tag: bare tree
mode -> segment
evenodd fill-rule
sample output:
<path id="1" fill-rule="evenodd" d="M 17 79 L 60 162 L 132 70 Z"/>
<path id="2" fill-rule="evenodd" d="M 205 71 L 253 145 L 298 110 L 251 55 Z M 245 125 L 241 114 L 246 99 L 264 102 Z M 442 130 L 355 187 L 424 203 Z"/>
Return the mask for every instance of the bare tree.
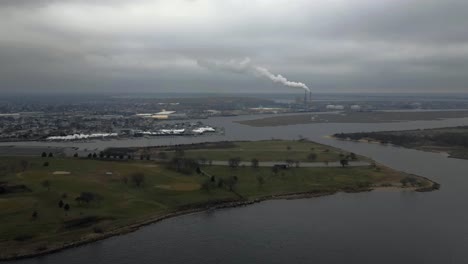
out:
<path id="1" fill-rule="evenodd" d="M 77 197 L 75 199 L 79 204 L 84 203 L 88 204 L 93 201 L 95 201 L 100 202 L 103 198 L 99 194 L 90 192 L 81 192 L 81 194 Z"/>
<path id="2" fill-rule="evenodd" d="M 136 172 L 131 175 L 131 181 L 138 187 L 139 187 L 143 184 L 145 179 L 145 175 L 144 174 L 140 172 Z"/>
<path id="3" fill-rule="evenodd" d="M 258 175 L 256 179 L 257 179 L 257 184 L 258 182 L 259 187 L 262 187 L 265 181 L 264 177 L 260 175 Z"/>
<path id="4" fill-rule="evenodd" d="M 233 176 L 229 177 L 225 182 L 225 185 L 228 187 L 229 191 L 234 191 L 236 184 L 237 186 L 238 180 L 237 176 Z"/>
<path id="5" fill-rule="evenodd" d="M 24 171 L 29 167 L 29 162 L 26 160 L 21 160 L 20 162 L 20 166 L 23 172 Z"/>
<path id="6" fill-rule="evenodd" d="M 63 206 L 65 207 L 63 207 L 66 213 L 70 210 L 70 207 L 68 203 Z"/>
<path id="7" fill-rule="evenodd" d="M 233 168 L 237 168 L 240 164 L 240 158 L 238 157 L 234 157 L 236 158 L 230 158 L 228 162 L 230 167 Z"/>
<path id="8" fill-rule="evenodd" d="M 253 168 L 257 168 L 259 167 L 259 163 L 258 159 L 254 158 L 251 160 L 251 167 Z"/>
<path id="9" fill-rule="evenodd" d="M 307 160 L 311 161 L 315 161 L 317 159 L 317 155 L 315 153 L 311 153 L 307 156 Z"/>
<path id="10" fill-rule="evenodd" d="M 32 220 L 36 220 L 38 217 L 38 212 L 35 210 L 34 210 L 31 217 L 32 217 Z"/>
<path id="11" fill-rule="evenodd" d="M 49 192 L 50 190 L 50 186 L 51 184 L 49 180 L 45 180 L 41 182 L 41 184 L 43 187 L 48 189 Z"/>
<path id="12" fill-rule="evenodd" d="M 340 162 L 341 166 L 344 167 L 348 165 L 349 165 L 348 160 L 346 159 L 341 159 Z"/>
<path id="13" fill-rule="evenodd" d="M 276 176 L 278 174 L 279 170 L 278 166 L 274 166 L 272 167 L 272 171 Z"/>

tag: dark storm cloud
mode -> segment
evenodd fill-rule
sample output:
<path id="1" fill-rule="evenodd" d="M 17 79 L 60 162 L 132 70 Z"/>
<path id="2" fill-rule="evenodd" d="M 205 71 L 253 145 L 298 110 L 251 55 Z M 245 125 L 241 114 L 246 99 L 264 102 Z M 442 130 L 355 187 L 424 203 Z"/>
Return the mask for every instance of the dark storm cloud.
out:
<path id="1" fill-rule="evenodd" d="M 464 27 L 468 22 L 468 2 L 452 0 L 441 1 L 431 0 L 364 0 L 348 1 L 344 0 L 292 1 L 176 0 L 168 1 L 132 0 L 102 1 L 80 0 L 61 1 L 51 0 L 0 0 L 0 91 L 70 91 L 182 91 L 285 91 L 282 87 L 245 75 L 218 72 L 198 66 L 197 61 L 204 60 L 226 61 L 250 57 L 255 64 L 308 85 L 314 91 L 350 92 L 355 91 L 389 92 L 396 91 L 424 92 L 428 91 L 451 92 L 467 91 L 468 75 L 468 36 Z"/>

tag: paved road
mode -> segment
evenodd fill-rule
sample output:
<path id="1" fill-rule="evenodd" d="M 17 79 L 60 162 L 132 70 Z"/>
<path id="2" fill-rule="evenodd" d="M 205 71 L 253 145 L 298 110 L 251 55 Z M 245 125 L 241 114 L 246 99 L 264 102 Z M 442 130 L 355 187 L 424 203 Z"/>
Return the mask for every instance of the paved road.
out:
<path id="1" fill-rule="evenodd" d="M 323 162 L 300 162 L 299 167 L 315 167 L 313 168 L 320 167 L 341 167 L 341 166 L 340 162 L 330 162 L 327 164 Z M 349 161 L 349 163 L 348 167 L 353 167 L 370 166 L 371 164 L 370 162 L 360 161 Z M 265 161 L 263 162 L 259 162 L 259 167 L 271 167 L 275 165 L 276 164 L 287 164 L 284 162 Z M 227 161 L 219 161 L 213 160 L 211 164 L 213 165 L 224 166 L 229 166 L 229 162 Z M 249 161 L 241 161 L 239 166 L 251 166 L 251 162 Z M 295 164 L 293 164 L 292 167 L 295 167 Z"/>

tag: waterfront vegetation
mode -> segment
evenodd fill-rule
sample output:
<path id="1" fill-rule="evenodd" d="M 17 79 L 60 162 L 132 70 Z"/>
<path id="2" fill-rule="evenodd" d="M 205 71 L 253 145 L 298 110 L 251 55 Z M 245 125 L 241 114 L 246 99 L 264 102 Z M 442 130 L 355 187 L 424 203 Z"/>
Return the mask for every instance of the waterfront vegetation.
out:
<path id="1" fill-rule="evenodd" d="M 412 148 L 425 151 L 442 152 L 449 153 L 450 157 L 468 159 L 468 126 L 463 126 L 461 127 L 455 127 L 431 129 L 424 129 L 400 131 L 369 132 L 351 133 L 343 133 L 335 134 L 334 137 L 342 139 L 359 140 L 376 141 L 385 144 L 392 144 L 402 146 L 408 148 Z"/>
<path id="2" fill-rule="evenodd" d="M 200 164 L 197 159 L 202 156 L 206 159 L 227 160 L 236 157 L 245 161 L 257 160 L 268 161 L 277 157 L 304 160 L 313 152 L 317 161 L 361 158 L 337 149 L 307 141 L 275 141 L 232 142 L 223 147 L 217 148 L 210 145 L 194 147 L 187 144 L 185 151 L 158 150 L 167 153 L 167 161 L 141 160 L 134 156 L 114 159 L 101 155 L 86 157 L 60 158 L 38 153 L 38 157 L 0 157 L 0 245 L 2 257 L 8 257 L 39 253 L 65 246 L 76 241 L 91 241 L 117 231 L 127 232 L 133 230 L 127 228 L 171 213 L 196 208 L 206 208 L 219 203 L 250 201 L 254 199 L 298 193 L 326 194 L 342 191 L 356 192 L 382 186 L 425 188 L 431 186 L 432 182 L 420 177 L 398 172 L 386 167 L 378 165 L 355 167 L 329 167 L 305 168 L 293 166 L 289 167 L 257 167 L 253 161 L 251 166 L 213 166 Z"/>
<path id="3" fill-rule="evenodd" d="M 186 147 L 182 147 L 185 156 L 195 159 L 210 160 L 228 160 L 232 158 L 238 157 L 245 161 L 250 161 L 253 159 L 258 159 L 258 161 L 273 161 L 284 162 L 288 160 L 307 162 L 314 161 L 318 161 L 322 162 L 329 161 L 329 162 L 338 161 L 349 154 L 332 147 L 305 140 L 288 141 L 282 140 L 265 140 L 261 141 L 252 141 L 226 142 L 220 145 L 213 143 L 214 147 L 210 146 L 208 142 L 194 148 Z M 176 156 L 177 149 L 170 147 L 167 156 L 172 157 Z"/>

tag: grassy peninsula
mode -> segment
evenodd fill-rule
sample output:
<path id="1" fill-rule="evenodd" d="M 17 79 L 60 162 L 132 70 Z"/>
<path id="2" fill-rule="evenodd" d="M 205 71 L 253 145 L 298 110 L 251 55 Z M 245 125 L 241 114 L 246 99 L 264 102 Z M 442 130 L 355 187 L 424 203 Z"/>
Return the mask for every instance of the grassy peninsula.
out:
<path id="1" fill-rule="evenodd" d="M 424 178 L 399 172 L 374 163 L 369 159 L 326 146 L 307 141 L 275 141 L 211 143 L 173 147 L 133 149 L 125 155 L 100 154 L 95 156 L 62 158 L 54 157 L 41 157 L 40 153 L 35 157 L 0 157 L 0 246 L 2 259 L 37 255 L 131 231 L 143 225 L 183 213 L 223 206 L 232 206 L 291 195 L 324 195 L 342 191 L 353 192 L 370 190 L 377 187 L 401 187 L 413 190 L 418 188 L 431 189 L 434 183 Z M 347 161 L 366 160 L 371 165 L 361 166 L 346 166 Z M 277 166 L 260 166 L 256 161 L 277 161 Z M 227 165 L 209 165 L 212 159 L 228 161 Z M 315 167 L 301 167 L 302 162 L 312 164 L 322 164 Z M 325 161 L 338 161 L 341 166 L 327 165 Z M 241 161 L 248 161 L 251 165 L 242 165 Z M 279 160 L 274 157 L 286 158 L 288 162 Z"/>
<path id="2" fill-rule="evenodd" d="M 374 141 L 384 144 L 392 144 L 409 148 L 417 149 L 422 151 L 441 152 L 448 153 L 450 157 L 464 159 L 468 159 L 468 126 L 461 126 L 459 127 L 454 127 L 431 129 L 424 129 L 400 131 L 369 132 L 353 133 L 342 133 L 334 135 L 334 138 L 355 140 Z"/>

